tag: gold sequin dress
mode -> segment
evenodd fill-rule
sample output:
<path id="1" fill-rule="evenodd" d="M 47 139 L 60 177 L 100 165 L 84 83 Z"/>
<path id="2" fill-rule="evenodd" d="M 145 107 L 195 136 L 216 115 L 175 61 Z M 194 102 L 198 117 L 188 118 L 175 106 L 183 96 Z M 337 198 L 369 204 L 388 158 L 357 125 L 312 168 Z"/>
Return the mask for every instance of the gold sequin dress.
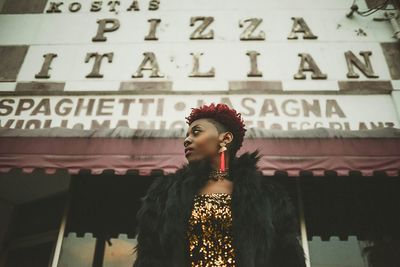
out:
<path id="1" fill-rule="evenodd" d="M 189 225 L 187 235 L 189 242 L 189 251 L 192 267 L 235 267 L 235 254 L 232 242 L 232 226 L 231 203 L 231 195 L 226 193 L 212 193 L 210 194 L 195 195 L 193 208 L 191 216 L 189 220 Z"/>

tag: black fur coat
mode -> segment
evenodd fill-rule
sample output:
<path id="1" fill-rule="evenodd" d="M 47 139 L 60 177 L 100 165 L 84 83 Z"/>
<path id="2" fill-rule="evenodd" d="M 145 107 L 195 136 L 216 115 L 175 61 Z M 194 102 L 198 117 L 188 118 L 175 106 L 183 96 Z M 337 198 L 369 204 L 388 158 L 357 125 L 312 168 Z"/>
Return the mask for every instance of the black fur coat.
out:
<path id="1" fill-rule="evenodd" d="M 247 152 L 235 158 L 230 163 L 229 177 L 233 182 L 232 203 L 233 243 L 235 250 L 236 267 L 305 267 L 305 257 L 303 249 L 297 237 L 298 233 L 298 220 L 287 192 L 280 184 L 262 176 L 256 165 L 259 159 L 259 153 L 257 150 L 251 153 Z M 189 245 L 185 235 L 192 209 L 194 196 L 207 181 L 203 178 L 210 171 L 208 162 L 200 161 L 195 163 L 187 163 L 173 174 L 157 177 L 148 190 L 146 196 L 142 198 L 142 205 L 137 215 L 138 224 L 136 230 L 137 236 L 136 259 L 132 267 L 190 267 L 188 249 Z"/>

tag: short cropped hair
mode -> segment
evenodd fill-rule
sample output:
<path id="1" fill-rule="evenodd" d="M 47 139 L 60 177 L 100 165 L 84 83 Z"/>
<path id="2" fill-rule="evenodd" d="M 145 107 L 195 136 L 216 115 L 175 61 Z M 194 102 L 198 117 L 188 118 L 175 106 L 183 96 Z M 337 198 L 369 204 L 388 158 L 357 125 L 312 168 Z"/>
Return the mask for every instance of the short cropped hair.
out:
<path id="1" fill-rule="evenodd" d="M 216 104 L 212 103 L 209 105 L 204 104 L 200 107 L 196 108 L 191 108 L 192 110 L 189 116 L 185 117 L 187 125 L 190 125 L 194 121 L 198 119 L 211 119 L 223 125 L 227 131 L 232 132 L 234 138 L 230 145 L 230 154 L 235 155 L 237 151 L 241 148 L 246 131 L 244 122 L 240 114 L 236 110 L 229 107 L 228 105 L 220 103 Z M 217 127 L 218 130 L 221 131 L 220 127 Z"/>

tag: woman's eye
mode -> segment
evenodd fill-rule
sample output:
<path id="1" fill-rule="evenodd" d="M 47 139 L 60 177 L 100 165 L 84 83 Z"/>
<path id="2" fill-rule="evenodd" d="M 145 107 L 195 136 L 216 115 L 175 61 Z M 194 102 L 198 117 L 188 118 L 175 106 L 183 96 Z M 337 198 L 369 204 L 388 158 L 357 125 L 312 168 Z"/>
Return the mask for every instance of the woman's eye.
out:
<path id="1" fill-rule="evenodd" d="M 196 135 L 199 131 L 200 130 L 195 130 L 192 132 Z"/>

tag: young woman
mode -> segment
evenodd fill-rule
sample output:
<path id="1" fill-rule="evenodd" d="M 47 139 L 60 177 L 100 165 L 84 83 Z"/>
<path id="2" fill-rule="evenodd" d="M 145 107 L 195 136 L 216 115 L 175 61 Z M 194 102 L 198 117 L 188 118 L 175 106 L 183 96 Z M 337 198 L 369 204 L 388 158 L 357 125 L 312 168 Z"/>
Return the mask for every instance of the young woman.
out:
<path id="1" fill-rule="evenodd" d="M 185 118 L 189 127 L 183 145 L 188 163 L 174 173 L 156 178 L 142 199 L 142 205 L 138 213 L 136 257 L 133 267 L 187 267 L 191 266 L 206 267 L 222 266 L 231 267 L 306 267 L 304 252 L 297 237 L 298 221 L 294 213 L 294 208 L 285 189 L 277 183 L 263 177 L 256 165 L 260 157 L 258 150 L 251 153 L 246 152 L 237 158 L 236 153 L 241 148 L 246 129 L 241 114 L 223 104 L 212 104 L 193 109 L 189 116 Z"/>

